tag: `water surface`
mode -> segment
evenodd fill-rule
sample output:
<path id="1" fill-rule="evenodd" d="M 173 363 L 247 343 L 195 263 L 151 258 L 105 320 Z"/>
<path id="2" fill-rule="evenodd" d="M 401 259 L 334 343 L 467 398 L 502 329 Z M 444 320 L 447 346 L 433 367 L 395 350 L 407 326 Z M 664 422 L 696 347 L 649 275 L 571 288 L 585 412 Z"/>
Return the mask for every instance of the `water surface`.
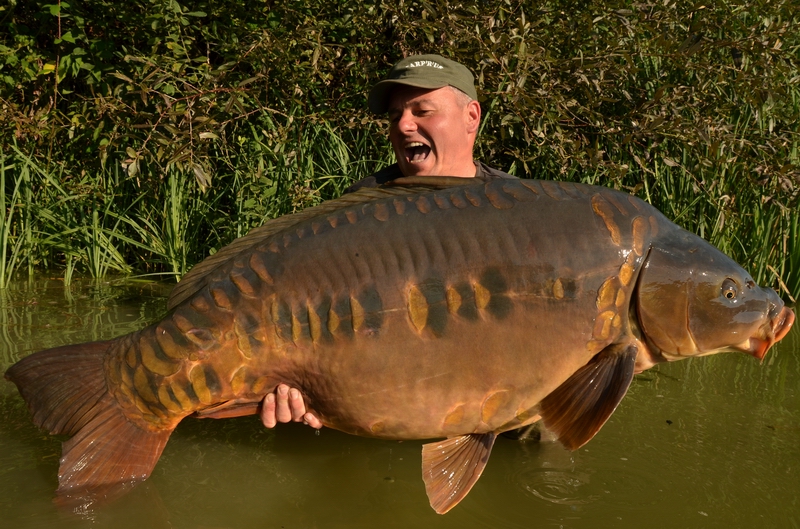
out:
<path id="1" fill-rule="evenodd" d="M 390 442 L 354 437 L 325 428 L 318 433 L 302 425 L 282 425 L 273 431 L 263 428 L 255 417 L 223 420 L 184 420 L 172 436 L 150 479 L 111 505 L 75 512 L 59 510 L 53 503 L 61 441 L 35 428 L 12 383 L 0 382 L 0 526 L 20 528 L 301 528 L 404 527 L 459 528 L 498 527 L 575 528 L 800 527 L 800 325 L 796 325 L 788 337 L 769 353 L 762 365 L 747 355 L 727 354 L 664 365 L 637 376 L 626 398 L 596 437 L 580 450 L 570 453 L 557 444 L 498 440 L 484 474 L 464 501 L 444 517 L 429 508 L 420 473 L 420 442 Z M 79 283 L 66 290 L 60 280 L 17 283 L 0 293 L 0 370 L 36 350 L 69 343 L 106 339 L 140 328 L 162 315 L 170 286 L 143 282 Z"/>

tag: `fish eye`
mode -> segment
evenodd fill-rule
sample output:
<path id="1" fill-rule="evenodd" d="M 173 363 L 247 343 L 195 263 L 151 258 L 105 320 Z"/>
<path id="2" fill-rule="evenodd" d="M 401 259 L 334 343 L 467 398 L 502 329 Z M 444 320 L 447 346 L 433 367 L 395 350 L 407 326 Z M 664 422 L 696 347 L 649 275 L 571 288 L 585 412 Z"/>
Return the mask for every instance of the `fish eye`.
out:
<path id="1" fill-rule="evenodd" d="M 738 294 L 738 287 L 736 283 L 733 279 L 728 278 L 723 281 L 721 289 L 721 293 L 726 299 L 731 300 L 735 299 Z"/>

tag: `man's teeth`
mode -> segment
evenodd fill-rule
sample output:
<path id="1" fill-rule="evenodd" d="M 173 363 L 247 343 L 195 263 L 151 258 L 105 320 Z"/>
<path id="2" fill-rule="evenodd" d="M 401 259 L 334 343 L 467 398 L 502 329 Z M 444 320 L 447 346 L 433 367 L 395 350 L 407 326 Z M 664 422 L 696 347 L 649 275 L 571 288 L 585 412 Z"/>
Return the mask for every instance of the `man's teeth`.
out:
<path id="1" fill-rule="evenodd" d="M 431 149 L 422 142 L 409 142 L 406 146 L 409 152 L 408 158 L 411 163 L 416 163 L 424 161 L 427 157 Z"/>

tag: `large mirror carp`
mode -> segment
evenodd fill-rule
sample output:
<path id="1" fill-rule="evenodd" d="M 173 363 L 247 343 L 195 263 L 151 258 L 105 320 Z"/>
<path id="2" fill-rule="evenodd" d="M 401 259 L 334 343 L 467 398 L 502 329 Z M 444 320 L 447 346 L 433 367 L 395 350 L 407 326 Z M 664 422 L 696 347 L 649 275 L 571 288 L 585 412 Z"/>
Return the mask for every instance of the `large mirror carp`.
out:
<path id="1" fill-rule="evenodd" d="M 444 439 L 423 446 L 423 477 L 431 505 L 439 513 L 447 512 L 467 494 L 482 472 L 497 434 L 541 420 L 569 450 L 579 448 L 596 434 L 626 393 L 634 374 L 661 362 L 731 351 L 745 352 L 760 360 L 789 330 L 795 317 L 772 289 L 758 287 L 744 269 L 699 237 L 680 228 L 648 204 L 628 194 L 601 187 L 548 181 L 439 179 L 407 180 L 394 187 L 366 190 L 267 223 L 196 266 L 172 291 L 167 315 L 157 323 L 114 340 L 58 347 L 26 357 L 6 371 L 31 409 L 34 422 L 54 434 L 67 434 L 59 469 L 59 494 L 77 495 L 148 478 L 175 426 L 187 415 L 220 418 L 258 413 L 259 402 L 281 382 L 300 389 L 308 406 L 326 426 L 357 435 L 388 439 Z"/>

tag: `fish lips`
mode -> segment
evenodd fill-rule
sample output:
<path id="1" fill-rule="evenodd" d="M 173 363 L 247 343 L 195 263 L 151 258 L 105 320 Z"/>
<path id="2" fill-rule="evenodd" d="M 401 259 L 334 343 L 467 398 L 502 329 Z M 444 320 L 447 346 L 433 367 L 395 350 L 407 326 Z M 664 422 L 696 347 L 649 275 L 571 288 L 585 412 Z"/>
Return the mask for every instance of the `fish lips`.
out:
<path id="1" fill-rule="evenodd" d="M 769 349 L 788 334 L 796 318 L 794 311 L 784 306 L 780 313 L 769 321 L 759 329 L 759 333 L 755 336 L 751 337 L 744 343 L 734 347 L 735 349 L 753 356 L 760 361 L 762 361 Z"/>

